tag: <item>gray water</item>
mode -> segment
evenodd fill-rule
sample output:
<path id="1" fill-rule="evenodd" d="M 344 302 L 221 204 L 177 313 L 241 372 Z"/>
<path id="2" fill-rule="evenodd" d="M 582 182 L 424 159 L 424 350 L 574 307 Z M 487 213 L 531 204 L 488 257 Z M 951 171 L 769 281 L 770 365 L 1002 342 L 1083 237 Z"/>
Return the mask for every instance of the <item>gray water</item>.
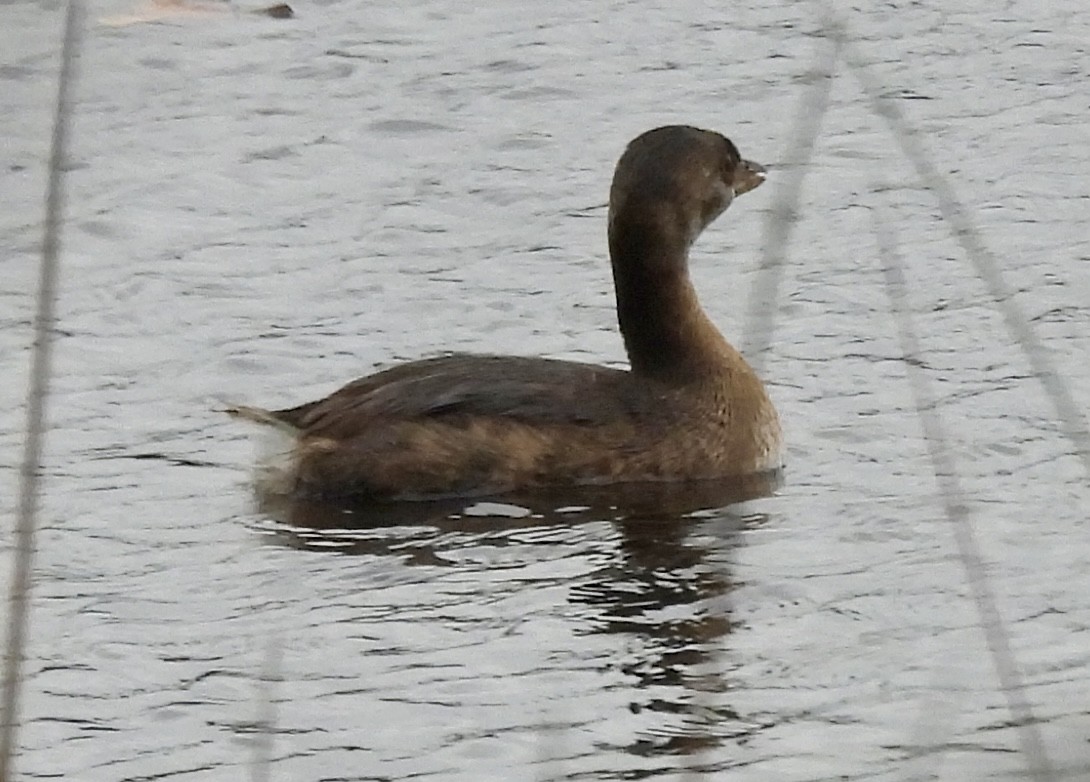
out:
<path id="1" fill-rule="evenodd" d="M 1029 763 L 1051 762 L 1058 780 L 1090 779 L 1090 488 L 1044 392 L 928 193 L 845 67 L 839 67 L 805 187 L 764 369 L 790 441 L 787 480 L 774 496 L 692 515 L 621 521 L 605 510 L 478 502 L 423 517 L 294 518 L 255 508 L 249 488 L 252 432 L 214 411 L 225 400 L 275 406 L 308 400 L 381 365 L 452 349 L 623 362 L 604 250 L 605 196 L 613 163 L 629 137 L 658 124 L 682 122 L 720 129 L 771 170 L 769 184 L 738 202 L 698 243 L 693 272 L 707 310 L 739 342 L 760 246 L 820 37 L 817 6 L 804 3 L 454 3 L 302 3 L 287 22 L 234 12 L 119 26 L 103 23 L 133 10 L 124 0 L 92 7 L 78 85 L 56 358 L 18 767 L 26 778 L 97 780 L 245 779 L 271 734 L 272 780 L 683 779 L 687 768 L 729 780 L 1024 780 Z M 931 6 L 903 1 L 844 11 L 857 52 L 912 124 L 961 199 L 1082 410 L 1090 400 L 1089 21 L 1075 4 L 960 1 Z M 13 517 L 61 11 L 50 3 L 0 5 L 0 371 L 0 509 Z M 972 526 L 1047 757 L 1024 753 L 1026 733 L 1008 709 L 930 463 L 883 280 L 872 215 L 880 209 L 905 263 L 911 309 Z"/>

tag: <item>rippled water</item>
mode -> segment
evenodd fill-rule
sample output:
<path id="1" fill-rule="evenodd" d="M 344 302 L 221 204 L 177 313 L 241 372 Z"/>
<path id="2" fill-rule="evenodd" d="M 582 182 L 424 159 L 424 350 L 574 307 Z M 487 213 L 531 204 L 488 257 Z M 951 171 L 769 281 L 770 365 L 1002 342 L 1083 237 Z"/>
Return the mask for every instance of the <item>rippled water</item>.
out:
<path id="1" fill-rule="evenodd" d="M 871 212 L 882 207 L 905 260 L 916 324 L 992 589 L 1057 779 L 1090 779 L 1090 489 L 1040 387 L 937 209 L 845 68 L 839 68 L 806 185 L 765 369 L 790 439 L 788 482 L 774 496 L 684 518 L 666 513 L 639 519 L 559 498 L 551 510 L 502 501 L 402 515 L 291 516 L 252 507 L 249 431 L 213 412 L 222 399 L 279 406 L 308 399 L 378 366 L 451 348 L 621 362 L 604 246 L 604 199 L 612 165 L 627 139 L 654 125 L 679 121 L 721 129 L 772 172 L 769 185 L 737 203 L 701 241 L 693 263 L 704 303 L 727 334 L 739 336 L 762 233 L 816 46 L 817 5 L 664 3 L 311 3 L 286 22 L 232 12 L 121 26 L 101 23 L 133 10 L 122 0 L 95 4 L 78 87 L 57 356 L 19 765 L 27 777 L 90 780 L 241 779 L 260 747 L 262 720 L 274 719 L 272 779 L 677 779 L 686 768 L 747 780 L 1025 779 L 1024 735 L 1008 711 L 929 462 L 883 284 Z M 1089 21 L 1069 4 L 889 3 L 846 15 L 860 55 L 916 127 L 941 173 L 948 175 L 1083 409 L 1090 398 L 1090 220 L 1087 100 Z M 50 3 L 11 2 L 0 8 L 0 127 L 6 148 L 0 171 L 0 503 L 9 518 L 15 489 L 60 16 Z"/>

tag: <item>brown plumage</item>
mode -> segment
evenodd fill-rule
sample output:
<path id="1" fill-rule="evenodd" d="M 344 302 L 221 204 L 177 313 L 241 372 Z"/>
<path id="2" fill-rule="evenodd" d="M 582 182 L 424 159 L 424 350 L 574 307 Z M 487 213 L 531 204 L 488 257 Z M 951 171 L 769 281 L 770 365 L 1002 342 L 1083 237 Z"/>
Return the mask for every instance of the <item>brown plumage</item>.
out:
<path id="1" fill-rule="evenodd" d="M 305 495 L 413 498 L 498 492 L 538 487 L 746 476 L 780 467 L 780 430 L 776 413 L 758 377 L 703 313 L 688 275 L 688 250 L 696 236 L 739 195 L 761 184 L 764 169 L 741 158 L 733 144 L 719 133 L 672 125 L 647 132 L 631 142 L 617 166 L 610 195 L 609 240 L 620 327 L 632 368 L 628 371 L 575 362 L 512 356 L 454 355 L 406 363 L 354 381 L 324 399 L 277 412 L 238 406 L 229 413 L 288 431 L 295 441 L 276 483 L 281 490 Z"/>

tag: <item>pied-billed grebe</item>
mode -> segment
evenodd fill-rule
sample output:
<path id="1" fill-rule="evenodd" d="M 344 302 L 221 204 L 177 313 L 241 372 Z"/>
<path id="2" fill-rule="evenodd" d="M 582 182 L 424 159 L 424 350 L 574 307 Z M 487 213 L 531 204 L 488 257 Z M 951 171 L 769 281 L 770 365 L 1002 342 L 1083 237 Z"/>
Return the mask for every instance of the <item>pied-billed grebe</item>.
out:
<path id="1" fill-rule="evenodd" d="M 354 381 L 324 399 L 277 412 L 238 406 L 228 412 L 289 431 L 294 441 L 280 474 L 265 486 L 300 495 L 403 499 L 491 493 L 556 486 L 725 478 L 777 470 L 781 465 L 781 433 L 777 414 L 763 386 L 741 355 L 725 340 L 701 308 L 688 273 L 688 250 L 701 231 L 728 207 L 734 197 L 758 186 L 765 178 L 763 167 L 742 159 L 732 141 L 717 133 L 686 126 L 668 126 L 646 132 L 629 143 L 616 168 L 610 192 L 608 235 L 620 328 L 631 366 L 629 371 L 575 362 L 515 356 L 453 355 L 405 363 Z"/>

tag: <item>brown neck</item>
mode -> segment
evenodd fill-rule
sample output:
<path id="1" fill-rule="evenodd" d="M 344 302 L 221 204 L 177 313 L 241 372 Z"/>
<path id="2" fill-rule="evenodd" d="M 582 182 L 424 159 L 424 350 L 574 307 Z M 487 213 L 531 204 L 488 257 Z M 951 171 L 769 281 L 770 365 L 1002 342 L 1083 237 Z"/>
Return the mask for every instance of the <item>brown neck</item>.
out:
<path id="1" fill-rule="evenodd" d="M 610 243 L 619 324 L 633 373 L 674 382 L 686 382 L 703 377 L 722 366 L 731 348 L 702 310 L 689 277 L 687 259 L 689 238 L 676 231 L 663 231 L 661 226 L 611 224 Z"/>

